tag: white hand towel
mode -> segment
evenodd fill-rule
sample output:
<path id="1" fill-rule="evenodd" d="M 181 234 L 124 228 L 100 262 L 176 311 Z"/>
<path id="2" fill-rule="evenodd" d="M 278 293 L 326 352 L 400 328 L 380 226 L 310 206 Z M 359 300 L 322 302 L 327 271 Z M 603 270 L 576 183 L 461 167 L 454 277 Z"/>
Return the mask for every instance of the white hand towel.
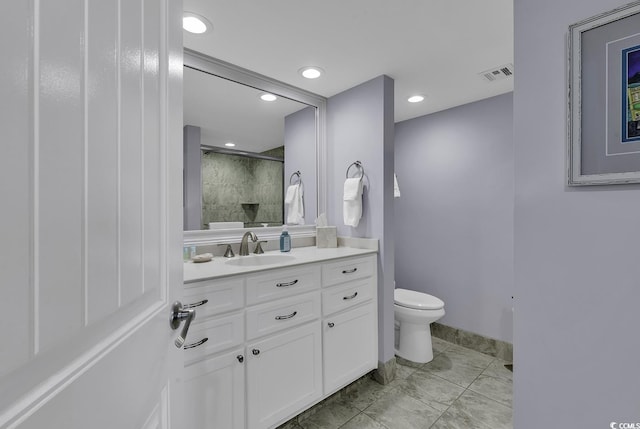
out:
<path id="1" fill-rule="evenodd" d="M 305 225 L 304 213 L 303 187 L 299 184 L 288 186 L 285 202 L 288 206 L 287 219 L 287 224 L 292 225 Z"/>
<path id="2" fill-rule="evenodd" d="M 296 185 L 290 185 L 287 189 L 284 202 L 286 203 L 284 204 L 291 204 L 298 190 L 299 184 L 294 184 Z"/>
<path id="3" fill-rule="evenodd" d="M 401 195 L 398 183 L 396 174 L 394 172 L 394 198 L 399 198 Z"/>
<path id="4" fill-rule="evenodd" d="M 362 180 L 359 178 L 350 178 L 345 181 L 344 187 L 343 206 L 343 216 L 344 224 L 348 226 L 357 227 L 362 214 Z"/>
<path id="5" fill-rule="evenodd" d="M 356 200 L 361 194 L 362 190 L 361 186 L 362 182 L 361 178 L 349 178 L 345 180 L 344 187 L 343 199 L 346 201 L 351 200 Z"/>

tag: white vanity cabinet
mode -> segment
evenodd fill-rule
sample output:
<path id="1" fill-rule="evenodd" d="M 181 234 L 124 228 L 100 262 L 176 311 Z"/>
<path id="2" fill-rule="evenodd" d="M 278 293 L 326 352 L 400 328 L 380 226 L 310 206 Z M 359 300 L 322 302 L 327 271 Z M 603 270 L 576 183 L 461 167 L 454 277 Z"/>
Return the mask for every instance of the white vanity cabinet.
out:
<path id="1" fill-rule="evenodd" d="M 185 369 L 184 378 L 185 413 L 185 428 L 216 428 L 245 429 L 245 376 L 244 335 L 245 327 L 244 304 L 244 281 L 239 278 L 209 280 L 185 285 L 183 305 L 196 310 L 196 317 L 188 333 L 184 348 Z"/>
<path id="2" fill-rule="evenodd" d="M 323 307 L 323 338 L 324 390 L 325 395 L 330 395 L 369 371 L 377 367 L 377 277 L 375 255 L 344 260 L 323 265 L 323 289 L 322 293 Z"/>
<path id="3" fill-rule="evenodd" d="M 376 254 L 314 262 L 189 283 L 185 287 L 185 304 L 194 304 L 197 314 L 186 341 L 189 347 L 185 351 L 185 385 L 190 428 L 261 429 L 274 428 L 344 386 L 377 367 L 377 277 Z"/>
<path id="4" fill-rule="evenodd" d="M 323 393 L 322 382 L 322 343 L 320 326 L 321 310 L 321 264 L 309 264 L 298 267 L 268 271 L 258 275 L 247 276 L 247 304 L 246 312 L 247 324 L 247 416 L 248 428 L 255 429 L 272 427 L 321 398 Z"/>

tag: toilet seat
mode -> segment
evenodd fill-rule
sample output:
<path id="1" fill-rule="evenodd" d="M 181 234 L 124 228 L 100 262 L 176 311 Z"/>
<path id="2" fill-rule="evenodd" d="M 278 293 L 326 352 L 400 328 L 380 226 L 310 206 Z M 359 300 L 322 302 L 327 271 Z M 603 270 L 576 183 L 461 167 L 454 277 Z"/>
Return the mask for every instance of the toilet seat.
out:
<path id="1" fill-rule="evenodd" d="M 444 302 L 438 298 L 428 294 L 420 292 L 398 288 L 394 290 L 394 300 L 395 304 L 404 307 L 420 310 L 438 310 L 444 308 Z"/>

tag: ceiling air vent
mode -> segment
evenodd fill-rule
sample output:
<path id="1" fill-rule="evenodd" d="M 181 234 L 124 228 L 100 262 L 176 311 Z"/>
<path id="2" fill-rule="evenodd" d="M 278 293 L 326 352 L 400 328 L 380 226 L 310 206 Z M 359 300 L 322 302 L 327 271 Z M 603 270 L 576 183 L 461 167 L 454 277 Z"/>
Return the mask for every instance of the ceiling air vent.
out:
<path id="1" fill-rule="evenodd" d="M 480 76 L 485 80 L 489 82 L 493 82 L 505 79 L 509 77 L 513 76 L 514 71 L 513 64 L 510 63 L 505 65 L 479 73 L 479 77 Z"/>

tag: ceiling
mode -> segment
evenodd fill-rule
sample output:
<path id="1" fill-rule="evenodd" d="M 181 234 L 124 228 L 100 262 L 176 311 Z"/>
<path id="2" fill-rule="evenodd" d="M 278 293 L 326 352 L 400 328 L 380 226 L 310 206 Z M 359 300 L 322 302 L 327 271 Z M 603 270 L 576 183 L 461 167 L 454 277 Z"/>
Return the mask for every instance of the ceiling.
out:
<path id="1" fill-rule="evenodd" d="M 284 117 L 308 106 L 304 104 L 282 97 L 270 102 L 261 101 L 260 96 L 265 93 L 256 89 L 185 67 L 184 72 L 184 124 L 201 127 L 201 145 L 223 147 L 228 141 L 236 144 L 235 150 L 255 152 L 262 152 L 284 145 Z"/>
<path id="2" fill-rule="evenodd" d="M 316 2 L 304 0 L 184 0 L 184 9 L 206 17 L 213 25 L 213 30 L 200 36 L 184 32 L 184 45 L 194 50 L 318 94 L 329 97 L 383 74 L 395 80 L 395 121 L 401 121 L 508 92 L 513 90 L 513 77 L 488 83 L 480 76 L 481 72 L 513 62 L 513 0 L 327 0 Z M 316 80 L 308 80 L 299 75 L 298 69 L 310 65 L 319 66 L 326 72 Z M 415 94 L 426 95 L 423 103 L 408 103 L 406 98 Z"/>

